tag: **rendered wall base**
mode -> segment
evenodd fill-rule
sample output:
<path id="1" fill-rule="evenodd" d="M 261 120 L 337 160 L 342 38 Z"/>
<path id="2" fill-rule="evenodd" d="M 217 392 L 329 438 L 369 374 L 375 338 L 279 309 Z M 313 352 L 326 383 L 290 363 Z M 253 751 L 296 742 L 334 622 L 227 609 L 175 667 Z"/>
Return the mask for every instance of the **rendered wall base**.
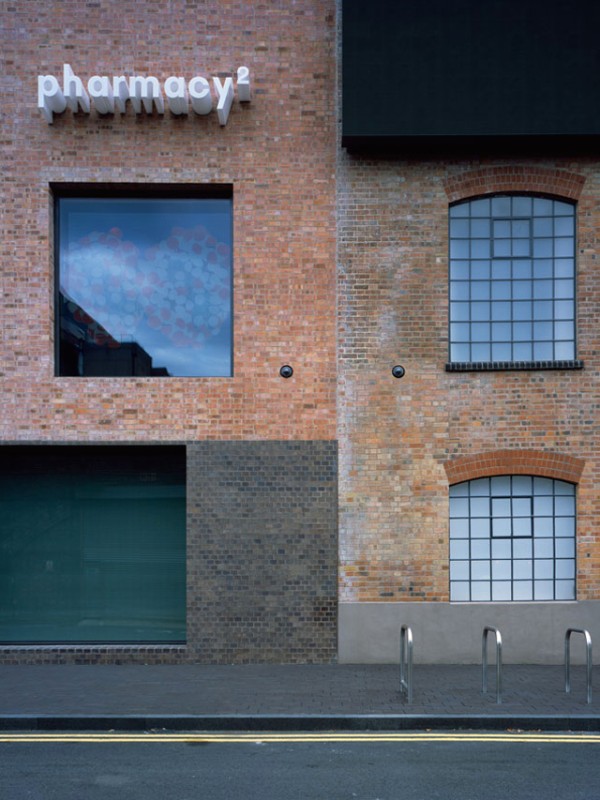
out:
<path id="1" fill-rule="evenodd" d="M 566 630 L 571 627 L 588 629 L 595 646 L 594 663 L 600 663 L 600 601 L 560 603 L 461 604 L 417 602 L 403 603 L 345 603 L 339 605 L 339 663 L 398 663 L 400 628 L 403 624 L 410 625 L 413 634 L 415 663 L 480 663 L 483 627 L 493 626 L 499 629 L 503 640 L 503 663 L 559 664 L 564 662 L 564 640 Z M 583 636 L 573 635 L 571 639 L 572 664 L 585 663 L 585 646 Z M 496 659 L 493 650 L 494 636 L 489 636 L 490 664 Z"/>

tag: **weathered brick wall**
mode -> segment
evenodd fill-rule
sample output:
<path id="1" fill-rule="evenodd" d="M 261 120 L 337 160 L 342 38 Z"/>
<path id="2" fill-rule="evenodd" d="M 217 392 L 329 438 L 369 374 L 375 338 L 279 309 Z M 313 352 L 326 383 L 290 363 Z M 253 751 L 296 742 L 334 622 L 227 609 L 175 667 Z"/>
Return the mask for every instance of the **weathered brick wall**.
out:
<path id="1" fill-rule="evenodd" d="M 335 152 L 333 87 L 335 74 L 335 9 L 333 0 L 302 0 L 292 3 L 205 2 L 116 0 L 83 3 L 42 1 L 37 3 L 10 3 L 2 8 L 3 93 L 2 152 L 2 292 L 0 298 L 0 398 L 3 409 L 0 434 L 2 440 L 57 440 L 332 439 L 335 435 L 335 321 L 333 317 L 335 282 L 334 174 Z M 74 379 L 54 377 L 52 213 L 50 182 L 232 183 L 234 187 L 234 377 L 230 379 Z M 64 112 L 49 126 L 37 108 L 37 75 L 52 74 L 61 79 L 64 62 L 86 81 L 93 75 L 153 75 L 158 78 L 232 75 L 243 64 L 250 69 L 253 95 L 250 104 L 234 102 L 227 125 L 220 128 L 217 115 L 176 117 L 170 113 L 136 116 L 130 107 L 125 116 Z M 278 375 L 283 363 L 294 365 L 294 377 L 286 381 Z"/>
<path id="2" fill-rule="evenodd" d="M 520 461 L 504 451 L 527 451 L 526 461 L 538 470 L 580 476 L 578 495 L 578 599 L 600 599 L 600 507 L 596 487 L 599 475 L 598 400 L 600 281 L 596 260 L 600 225 L 599 164 L 591 160 L 437 160 L 367 159 L 341 152 L 339 160 L 339 289 L 340 601 L 448 600 L 448 478 L 478 477 L 484 463 L 493 471 L 499 458 L 507 470 Z M 578 357 L 584 361 L 583 370 L 448 373 L 448 203 L 474 195 L 509 191 L 550 193 L 577 200 Z M 398 362 L 406 368 L 406 377 L 396 380 L 390 370 Z"/>
<path id="3" fill-rule="evenodd" d="M 334 442 L 205 442 L 190 446 L 188 453 L 188 657 L 204 662 L 238 663 L 262 661 L 319 663 L 335 660 L 337 648 L 337 449 Z"/>

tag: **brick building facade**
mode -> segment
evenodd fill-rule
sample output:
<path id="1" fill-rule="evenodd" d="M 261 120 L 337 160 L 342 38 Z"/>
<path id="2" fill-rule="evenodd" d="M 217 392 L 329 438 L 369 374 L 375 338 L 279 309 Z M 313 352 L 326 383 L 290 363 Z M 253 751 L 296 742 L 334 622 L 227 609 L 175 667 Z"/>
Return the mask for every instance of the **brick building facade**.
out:
<path id="1" fill-rule="evenodd" d="M 2 154 L 4 256 L 2 274 L 2 473 L 11 477 L 15 446 L 32 474 L 41 444 L 52 454 L 46 473 L 59 473 L 84 445 L 94 445 L 88 463 L 110 460 L 110 450 L 119 444 L 117 464 L 136 459 L 148 445 L 181 447 L 186 461 L 185 578 L 186 600 L 184 635 L 173 633 L 165 645 L 160 631 L 139 634 L 150 641 L 128 644 L 126 611 L 116 634 L 102 634 L 110 603 L 90 584 L 115 572 L 115 552 L 93 538 L 93 521 L 84 523 L 79 555 L 84 586 L 72 587 L 73 618 L 55 633 L 49 622 L 36 625 L 42 610 L 29 599 L 45 587 L 45 604 L 56 604 L 55 594 L 74 580 L 70 571 L 36 542 L 63 535 L 56 525 L 25 517 L 23 508 L 42 501 L 31 486 L 17 496 L 8 478 L 3 493 L 4 516 L 12 520 L 3 542 L 2 658 L 12 660 L 76 660 L 328 661 L 336 656 L 337 490 L 335 395 L 335 111 L 331 95 L 335 74 L 335 10 L 332 3 L 146 3 L 132 2 L 60 3 L 14 4 L 3 9 L 4 103 Z M 111 200 L 135 194 L 145 196 L 162 189 L 167 197 L 210 198 L 219 189 L 232 206 L 233 322 L 231 374 L 209 377 L 119 376 L 59 374 L 56 238 L 70 233 L 53 222 L 57 201 L 74 193 Z M 133 75 L 158 77 L 165 104 L 164 113 L 127 102 L 125 113 L 99 114 L 89 78 Z M 54 76 L 62 91 L 66 63 L 88 93 L 91 111 L 53 113 L 50 125 L 38 105 L 38 76 Z M 212 111 L 196 114 L 188 97 L 186 114 L 176 115 L 167 106 L 163 83 L 169 77 L 204 78 L 188 90 L 210 88 Z M 151 580 L 153 561 L 179 559 L 182 552 L 166 554 L 159 548 L 142 556 L 147 562 L 110 579 L 116 604 L 124 583 Z M 222 88 L 233 77 L 233 99 L 225 125 L 219 120 L 217 77 Z M 250 70 L 250 100 L 239 99 L 238 69 Z M 89 484 L 107 483 L 115 496 L 110 464 L 101 477 L 90 468 Z M 131 482 L 152 484 L 153 476 L 136 473 Z M 294 367 L 291 379 L 279 375 L 286 363 Z M 65 496 L 56 517 L 74 500 Z M 76 315 L 67 322 L 79 337 Z M 41 94 L 53 92 L 51 79 Z"/>
<path id="2" fill-rule="evenodd" d="M 375 120 L 367 131 L 351 131 L 347 63 L 355 2 L 305 0 L 254 5 L 242 2 L 145 4 L 126 2 L 38 3 L 35 15 L 17 4 L 4 10 L 3 218 L 1 504 L 6 522 L 0 545 L 0 660 L 18 662 L 106 662 L 396 661 L 399 625 L 412 624 L 419 661 L 477 660 L 483 623 L 502 628 L 508 660 L 560 661 L 565 626 L 588 627 L 596 636 L 600 581 L 597 390 L 600 369 L 597 324 L 600 290 L 596 267 L 600 169 L 597 155 L 568 142 L 507 150 L 501 137 L 492 146 L 418 152 L 412 131 L 373 150 L 373 141 L 404 105 L 393 96 L 383 121 L 377 116 L 390 75 L 376 75 L 368 58 L 360 63 L 373 91 L 352 85 L 359 119 Z M 164 110 L 154 95 L 138 101 L 130 76 L 156 76 Z M 168 231 L 158 217 L 168 208 L 191 216 Z M 156 258 L 169 274 L 161 308 L 150 308 L 162 279 Z M 376 1 L 372 15 L 394 14 L 398 4 Z M 498 292 L 507 292 L 507 319 L 496 318 Z M 63 110 L 56 86 L 78 106 Z M 135 335 L 117 335 L 116 325 L 137 326 Z M 365 99 L 376 100 L 376 111 L 359 109 Z"/>
<path id="3" fill-rule="evenodd" d="M 425 660 L 460 660 L 461 652 L 476 661 L 482 625 L 499 626 L 514 657 L 560 660 L 562 637 L 567 626 L 596 628 L 599 556 L 596 530 L 597 410 L 598 331 L 594 307 L 598 289 L 595 262 L 597 219 L 597 165 L 587 160 L 496 160 L 417 164 L 399 160 L 376 162 L 342 155 L 340 167 L 345 192 L 340 195 L 340 402 L 339 406 L 340 490 L 340 600 L 341 658 L 364 660 L 396 657 L 397 627 L 409 622 L 420 635 Z M 448 360 L 448 209 L 452 201 L 522 191 L 576 200 L 579 225 L 577 246 L 578 354 L 584 368 L 474 368 L 455 372 Z M 450 603 L 449 549 L 450 543 L 449 487 L 467 481 L 504 475 L 535 475 L 577 485 L 577 601 L 541 603 Z M 390 370 L 399 362 L 407 370 L 399 381 Z"/>
<path id="4" fill-rule="evenodd" d="M 415 6 L 378 0 L 368 11 L 352 0 L 342 3 L 342 147 L 338 152 L 338 388 L 340 555 L 340 659 L 346 661 L 397 660 L 399 625 L 410 623 L 421 661 L 478 661 L 484 625 L 500 628 L 507 660 L 560 663 L 566 627 L 585 627 L 598 636 L 599 549 L 596 486 L 598 472 L 597 327 L 598 136 L 600 128 L 590 90 L 597 68 L 593 35 L 599 16 L 593 4 L 583 3 L 577 20 L 534 0 L 477 5 L 464 0 L 449 5 L 433 0 Z M 393 366 L 402 365 L 404 377 L 394 378 Z"/>

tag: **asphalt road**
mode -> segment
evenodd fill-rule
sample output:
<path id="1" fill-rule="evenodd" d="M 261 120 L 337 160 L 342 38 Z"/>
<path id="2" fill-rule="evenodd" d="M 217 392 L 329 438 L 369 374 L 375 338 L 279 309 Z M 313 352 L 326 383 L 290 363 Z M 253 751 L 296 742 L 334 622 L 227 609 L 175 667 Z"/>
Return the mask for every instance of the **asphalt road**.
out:
<path id="1" fill-rule="evenodd" d="M 600 734 L 473 733 L 299 734 L 180 734 L 151 732 L 143 734 L 0 734 L 0 797 L 15 800 L 112 800 L 200 800 L 342 800 L 507 800 L 559 800 L 600 800 Z"/>

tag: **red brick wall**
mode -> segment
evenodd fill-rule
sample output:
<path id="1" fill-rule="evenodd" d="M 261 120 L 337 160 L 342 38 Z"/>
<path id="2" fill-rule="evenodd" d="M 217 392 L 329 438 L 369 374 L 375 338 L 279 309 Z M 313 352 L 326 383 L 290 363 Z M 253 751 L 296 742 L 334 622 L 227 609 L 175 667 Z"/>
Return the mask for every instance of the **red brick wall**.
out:
<path id="1" fill-rule="evenodd" d="M 484 453 L 454 458 L 444 464 L 449 484 L 497 475 L 538 475 L 578 484 L 585 465 L 584 460 L 558 453 L 515 449 L 513 450 L 489 451 Z"/>
<path id="2" fill-rule="evenodd" d="M 573 200 L 579 200 L 585 180 L 583 175 L 572 172 L 565 168 L 555 169 L 527 164 L 513 165 L 506 166 L 485 166 L 458 174 L 454 174 L 445 181 L 445 190 L 450 202 L 480 195 L 507 192 L 532 192 L 559 196 Z"/>
<path id="3" fill-rule="evenodd" d="M 600 472 L 597 387 L 600 364 L 600 275 L 596 265 L 600 222 L 600 163 L 585 159 L 505 160 L 366 159 L 342 152 L 339 159 L 339 385 L 341 601 L 448 601 L 448 483 L 485 474 L 527 471 L 578 482 L 578 599 L 600 599 L 600 501 L 596 490 Z M 448 373 L 448 204 L 471 195 L 524 190 L 577 200 L 578 357 L 585 362 L 582 370 Z M 393 364 L 402 364 L 407 372 L 400 381 L 391 375 Z"/>
<path id="4" fill-rule="evenodd" d="M 335 323 L 334 136 L 335 5 L 333 0 L 300 0 L 294 3 L 202 2 L 109 1 L 16 3 L 3 6 L 3 124 L 2 141 L 3 219 L 0 378 L 2 417 L 0 436 L 4 441 L 235 439 L 331 439 L 335 437 Z M 51 182 L 101 182 L 234 184 L 234 377 L 230 379 L 72 379 L 54 377 L 52 211 L 48 187 Z M 78 76 L 135 74 L 159 77 L 230 75 L 242 64 L 250 68 L 253 96 L 250 104 L 234 102 L 227 126 L 220 128 L 215 111 L 208 116 L 135 115 L 130 108 L 124 117 L 63 113 L 49 126 L 37 108 L 37 75 L 52 74 L 61 79 L 63 64 L 68 62 Z M 294 365 L 294 377 L 283 381 L 278 371 L 283 363 Z"/>

